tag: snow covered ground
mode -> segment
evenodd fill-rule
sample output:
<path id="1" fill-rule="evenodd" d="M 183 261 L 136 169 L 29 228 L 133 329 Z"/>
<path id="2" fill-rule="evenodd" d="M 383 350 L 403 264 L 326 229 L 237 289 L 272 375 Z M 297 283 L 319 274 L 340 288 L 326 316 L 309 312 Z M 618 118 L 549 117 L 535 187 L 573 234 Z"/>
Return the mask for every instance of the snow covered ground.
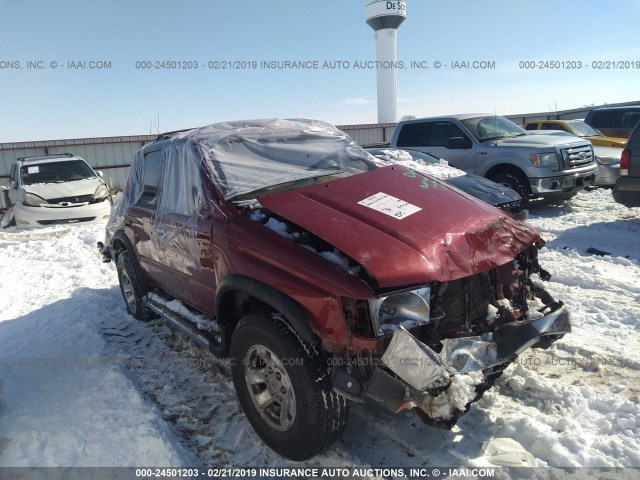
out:
<path id="1" fill-rule="evenodd" d="M 0 466 L 295 466 L 267 449 L 253 432 L 238 405 L 227 366 L 202 353 L 182 337 L 171 333 L 159 320 L 141 324 L 126 314 L 113 264 L 101 264 L 94 244 L 103 238 L 104 225 L 47 228 L 35 234 L 0 233 Z M 355 405 L 344 436 L 328 452 L 304 463 L 309 466 L 337 467 L 342 466 L 490 466 L 483 445 L 492 438 L 510 438 L 522 444 L 540 466 L 640 466 L 640 212 L 615 205 L 608 190 L 583 192 L 565 205 L 532 207 L 530 223 L 540 230 L 548 245 L 541 253 L 541 264 L 554 275 L 548 287 L 554 297 L 564 301 L 573 313 L 574 332 L 558 342 L 552 350 L 531 352 L 514 365 L 452 431 L 431 430 L 410 414 L 395 416 L 369 406 Z M 611 254 L 599 257 L 585 252 L 591 247 Z"/>

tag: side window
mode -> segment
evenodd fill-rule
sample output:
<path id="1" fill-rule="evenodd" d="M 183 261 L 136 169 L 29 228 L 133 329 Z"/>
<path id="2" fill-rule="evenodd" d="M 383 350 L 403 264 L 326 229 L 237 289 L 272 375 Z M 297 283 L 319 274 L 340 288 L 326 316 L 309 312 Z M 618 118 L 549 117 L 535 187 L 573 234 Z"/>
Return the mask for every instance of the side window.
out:
<path id="1" fill-rule="evenodd" d="M 466 134 L 456 125 L 450 122 L 436 122 L 432 124 L 431 138 L 428 146 L 438 146 L 447 147 L 450 138 L 458 137 L 462 137 L 467 144 L 466 148 L 471 148 L 471 143 Z"/>
<path id="2" fill-rule="evenodd" d="M 623 112 L 619 110 L 604 110 L 602 111 L 595 111 L 592 118 L 590 125 L 596 128 L 615 128 L 620 126 L 622 121 L 622 116 Z"/>
<path id="3" fill-rule="evenodd" d="M 11 168 L 10 175 L 10 181 L 17 181 L 16 170 L 17 168 L 15 163 L 14 163 Z"/>
<path id="4" fill-rule="evenodd" d="M 529 123 L 531 124 L 527 124 L 525 128 L 527 130 L 537 130 L 538 128 L 538 124 L 536 123 Z"/>
<path id="5" fill-rule="evenodd" d="M 630 111 L 632 112 L 625 112 L 622 119 L 622 126 L 625 127 L 634 127 L 640 120 L 640 112 Z"/>
<path id="6" fill-rule="evenodd" d="M 143 173 L 141 193 L 136 205 L 154 208 L 156 208 L 158 204 L 159 186 L 161 163 L 161 151 L 147 153 L 143 161 Z"/>
<path id="7" fill-rule="evenodd" d="M 165 153 L 164 175 L 162 182 L 162 196 L 160 214 L 175 214 L 194 217 L 199 213 L 203 199 L 203 191 L 200 170 L 200 157 L 193 155 L 185 155 L 180 147 L 175 147 Z"/>
<path id="8" fill-rule="evenodd" d="M 430 146 L 430 141 L 431 123 L 411 123 L 403 126 L 398 137 L 397 144 L 398 147 L 425 146 Z"/>
<path id="9" fill-rule="evenodd" d="M 408 124 L 403 127 L 399 135 L 397 143 L 397 147 L 409 147 L 413 146 L 436 147 L 436 146 L 447 147 L 449 139 L 455 137 L 462 137 L 467 144 L 466 148 L 470 148 L 472 144 L 467 135 L 456 125 L 450 122 L 432 122 L 428 123 L 420 123 Z"/>
<path id="10" fill-rule="evenodd" d="M 565 130 L 565 129 L 564 125 L 560 124 L 548 123 L 543 123 L 541 129 L 544 130 Z"/>

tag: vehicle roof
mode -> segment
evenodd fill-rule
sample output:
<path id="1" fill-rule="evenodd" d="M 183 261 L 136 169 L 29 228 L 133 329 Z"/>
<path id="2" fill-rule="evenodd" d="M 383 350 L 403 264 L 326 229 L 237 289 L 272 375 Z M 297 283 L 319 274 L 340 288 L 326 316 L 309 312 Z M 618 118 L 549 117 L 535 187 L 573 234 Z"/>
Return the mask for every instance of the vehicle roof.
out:
<path id="1" fill-rule="evenodd" d="M 407 120 L 400 123 L 409 123 L 418 122 L 424 120 L 441 120 L 450 119 L 463 120 L 471 118 L 501 116 L 493 113 L 469 113 L 465 114 L 456 114 L 439 116 L 416 118 L 418 119 Z"/>
<path id="2" fill-rule="evenodd" d="M 569 123 L 581 122 L 585 123 L 583 119 L 547 119 L 545 120 L 532 120 L 525 122 L 528 123 L 542 123 L 547 122 L 556 123 L 560 123 L 564 124 Z"/>
<path id="3" fill-rule="evenodd" d="M 640 110 L 640 105 L 634 105 L 632 106 L 626 106 L 606 107 L 602 107 L 594 108 L 592 111 L 615 110 Z"/>
<path id="4" fill-rule="evenodd" d="M 71 161 L 80 160 L 85 161 L 82 158 L 71 154 L 66 153 L 64 154 L 51 154 L 35 156 L 25 157 L 20 157 L 15 160 L 22 164 L 36 164 L 49 163 Z"/>

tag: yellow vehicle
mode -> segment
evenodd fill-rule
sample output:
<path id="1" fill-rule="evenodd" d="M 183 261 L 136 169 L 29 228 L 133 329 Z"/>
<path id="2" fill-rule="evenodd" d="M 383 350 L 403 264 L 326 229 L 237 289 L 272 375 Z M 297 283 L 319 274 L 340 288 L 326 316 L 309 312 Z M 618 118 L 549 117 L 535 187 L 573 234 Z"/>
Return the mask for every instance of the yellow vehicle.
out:
<path id="1" fill-rule="evenodd" d="M 605 136 L 604 134 L 581 120 L 543 120 L 541 121 L 530 121 L 525 123 L 524 128 L 527 130 L 564 130 L 574 135 L 590 141 L 595 146 L 624 148 L 628 139 L 622 138 Z"/>

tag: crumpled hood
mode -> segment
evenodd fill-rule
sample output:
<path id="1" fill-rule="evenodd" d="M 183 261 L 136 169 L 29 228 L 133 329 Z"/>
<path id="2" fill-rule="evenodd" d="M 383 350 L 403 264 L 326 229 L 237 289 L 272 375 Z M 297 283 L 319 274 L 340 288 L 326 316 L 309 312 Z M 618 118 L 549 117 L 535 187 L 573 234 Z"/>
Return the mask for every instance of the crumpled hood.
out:
<path id="1" fill-rule="evenodd" d="M 96 177 L 86 179 L 60 183 L 43 183 L 23 186 L 25 191 L 37 195 L 46 200 L 67 197 L 89 195 L 93 195 L 98 187 L 105 182 Z"/>
<path id="2" fill-rule="evenodd" d="M 259 201 L 265 208 L 325 240 L 358 262 L 372 274 L 381 288 L 387 288 L 413 285 L 434 281 L 450 281 L 485 271 L 508 262 L 540 237 L 535 230 L 485 203 L 468 198 L 447 187 L 445 183 L 400 166 L 390 166 L 326 183 L 260 197 Z"/>
<path id="3" fill-rule="evenodd" d="M 469 174 L 448 179 L 447 183 L 479 199 L 492 205 L 500 205 L 511 202 L 518 201 L 522 199 L 520 195 L 512 189 L 492 181 L 484 177 Z"/>

